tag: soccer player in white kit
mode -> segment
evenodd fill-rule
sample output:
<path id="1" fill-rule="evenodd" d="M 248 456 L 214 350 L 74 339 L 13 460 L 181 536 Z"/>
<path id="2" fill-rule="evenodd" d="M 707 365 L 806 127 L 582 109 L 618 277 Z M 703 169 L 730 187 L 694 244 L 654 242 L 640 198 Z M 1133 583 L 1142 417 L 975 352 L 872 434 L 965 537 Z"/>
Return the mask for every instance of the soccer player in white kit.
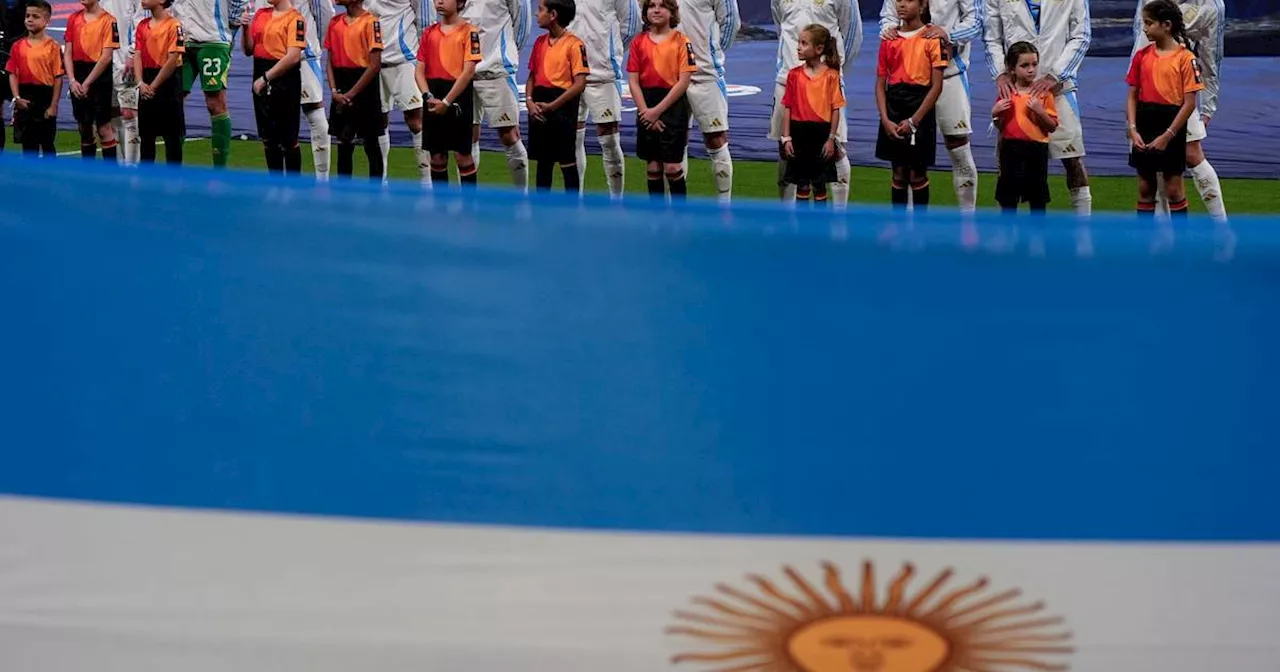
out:
<path id="1" fill-rule="evenodd" d="M 301 79 L 301 108 L 309 126 L 315 176 L 318 181 L 328 181 L 330 169 L 330 145 L 329 126 L 324 107 L 324 90 L 322 82 L 327 78 L 321 59 L 323 54 L 323 36 L 335 13 L 332 0 L 295 0 L 293 6 L 305 18 L 306 44 L 299 67 Z M 258 0 L 255 9 L 270 7 L 268 0 Z"/>
<path id="2" fill-rule="evenodd" d="M 482 59 L 477 65 L 473 81 L 474 93 L 473 143 L 472 156 L 478 166 L 481 159 L 479 147 L 480 126 L 482 119 L 497 131 L 506 156 L 507 164 L 513 184 L 520 189 L 528 189 L 528 153 L 520 135 L 519 123 L 522 107 L 519 101 L 519 87 L 516 80 L 520 51 L 525 48 L 533 25 L 533 9 L 531 0 L 468 0 L 461 11 L 462 17 L 480 30 Z"/>
<path id="3" fill-rule="evenodd" d="M 1184 19 L 1188 39 L 1193 43 L 1201 73 L 1204 88 L 1199 95 L 1199 105 L 1187 121 L 1186 156 L 1188 170 L 1207 210 L 1214 219 L 1221 222 L 1227 218 L 1220 181 L 1215 169 L 1210 165 L 1203 152 L 1202 142 L 1207 136 L 1207 127 L 1217 108 L 1218 103 L 1221 62 L 1224 52 L 1225 18 L 1225 6 L 1222 0 L 1184 0 L 1179 3 Z M 1142 26 L 1142 9 L 1148 0 L 1138 0 L 1134 26 L 1135 38 L 1133 54 L 1149 44 Z M 1157 190 L 1157 210 L 1168 214 L 1168 201 L 1161 185 Z"/>
<path id="4" fill-rule="evenodd" d="M 937 126 L 942 135 L 952 164 L 953 184 L 960 210 L 964 212 L 973 212 L 976 207 L 978 174 L 969 141 L 972 130 L 970 90 L 967 70 L 970 63 L 970 42 L 982 35 L 982 4 L 975 4 L 975 0 L 929 0 L 930 23 L 922 30 L 923 37 L 940 39 L 950 52 L 950 63 L 944 74 L 942 92 L 935 104 Z M 880 14 L 881 40 L 897 39 L 899 21 L 896 0 L 884 0 Z"/>
<path id="5" fill-rule="evenodd" d="M 850 63 L 857 57 L 863 38 L 859 6 L 857 0 L 771 0 L 771 11 L 775 22 L 779 27 L 779 38 L 773 106 L 768 138 L 779 143 L 779 186 L 782 199 L 789 202 L 796 199 L 796 186 L 785 184 L 786 162 L 781 142 L 783 113 L 782 101 L 788 72 L 801 64 L 797 53 L 799 33 L 808 25 L 816 24 L 826 28 L 835 39 L 839 50 L 842 76 Z M 832 185 L 831 200 L 835 208 L 842 209 L 848 204 L 851 168 L 847 152 L 847 108 L 841 108 L 836 139 L 842 156 L 836 161 L 836 183 Z"/>
<path id="6" fill-rule="evenodd" d="M 415 79 L 416 56 L 422 31 L 420 26 L 429 24 L 434 11 L 429 0 L 366 0 L 365 6 L 378 20 L 382 29 L 384 46 L 380 75 L 380 85 L 384 130 L 378 141 L 383 153 L 384 181 L 387 175 L 386 167 L 390 151 L 389 114 L 394 107 L 402 110 L 404 121 L 410 131 L 421 181 L 425 186 L 430 184 L 430 155 L 422 147 L 422 114 L 423 100 Z"/>
<path id="7" fill-rule="evenodd" d="M 724 54 L 732 44 L 740 25 L 740 17 L 736 0 L 680 0 L 680 29 L 690 41 L 698 68 L 686 93 L 692 116 L 704 136 L 704 140 L 712 165 L 713 176 L 720 202 L 727 202 L 732 198 L 733 166 L 728 144 L 729 121 L 728 116 L 727 87 L 724 75 Z M 684 162 L 684 174 L 688 176 L 687 151 Z"/>
<path id="8" fill-rule="evenodd" d="M 1050 156 L 1061 160 L 1065 170 L 1072 204 L 1077 214 L 1084 216 L 1091 214 L 1092 200 L 1084 162 L 1085 150 L 1076 94 L 1078 70 L 1088 50 L 1092 38 L 1088 0 L 984 0 L 984 40 L 989 68 L 1002 98 L 1012 96 L 1013 82 L 1003 67 L 1006 49 L 1018 41 L 1027 41 L 1039 49 L 1042 78 L 1031 88 L 1032 95 L 1052 91 L 1059 118 L 1058 128 L 1050 137 Z"/>
<path id="9" fill-rule="evenodd" d="M 133 62 L 136 27 L 144 11 L 137 0 L 101 0 L 104 8 L 116 18 L 121 39 L 121 47 L 113 52 L 112 77 L 118 114 L 112 120 L 121 149 L 119 160 L 122 165 L 136 165 L 139 161 L 140 143 L 136 113 L 138 98 L 138 88 L 134 78 Z"/>
<path id="10" fill-rule="evenodd" d="M 587 48 L 587 59 L 590 70 L 580 104 L 576 137 L 576 161 L 580 177 L 579 190 L 585 189 L 586 152 L 585 147 L 586 123 L 589 118 L 595 122 L 608 189 L 612 197 L 621 198 L 624 186 L 624 159 L 619 132 L 622 104 L 622 88 L 626 77 L 623 71 L 625 50 L 641 29 L 640 9 L 637 0 L 577 0 L 577 14 L 569 29 L 584 42 Z"/>

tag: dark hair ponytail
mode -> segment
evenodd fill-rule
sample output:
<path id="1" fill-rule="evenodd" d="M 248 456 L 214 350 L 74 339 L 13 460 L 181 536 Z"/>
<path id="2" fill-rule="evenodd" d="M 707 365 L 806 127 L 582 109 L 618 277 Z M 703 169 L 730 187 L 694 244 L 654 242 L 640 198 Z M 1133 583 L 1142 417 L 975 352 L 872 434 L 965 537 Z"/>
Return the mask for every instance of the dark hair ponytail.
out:
<path id="1" fill-rule="evenodd" d="M 821 45 L 823 50 L 822 57 L 824 63 L 830 68 L 838 70 L 841 66 L 841 62 L 836 39 L 827 28 L 818 24 L 810 24 L 800 32 L 809 34 L 812 44 Z"/>
<path id="2" fill-rule="evenodd" d="M 1152 0 L 1143 7 L 1143 14 L 1157 23 L 1169 22 L 1171 34 L 1175 40 L 1195 53 L 1197 49 L 1188 37 L 1184 17 L 1179 6 L 1171 0 Z"/>

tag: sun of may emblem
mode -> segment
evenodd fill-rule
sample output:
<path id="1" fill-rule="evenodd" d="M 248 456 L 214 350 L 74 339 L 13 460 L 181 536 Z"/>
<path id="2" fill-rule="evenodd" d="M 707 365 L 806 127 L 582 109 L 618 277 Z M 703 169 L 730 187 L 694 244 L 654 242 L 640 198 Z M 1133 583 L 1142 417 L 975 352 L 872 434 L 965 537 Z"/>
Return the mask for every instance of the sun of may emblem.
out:
<path id="1" fill-rule="evenodd" d="M 1017 604 L 1021 591 L 1015 588 L 989 595 L 986 577 L 966 586 L 948 587 L 954 571 L 946 569 L 916 591 L 909 589 L 916 570 L 905 563 L 880 598 L 872 562 L 863 562 L 860 590 L 847 589 L 835 564 L 825 563 L 821 590 L 788 565 L 783 571 L 790 585 L 781 585 L 756 574 L 747 577 L 756 590 L 744 590 L 723 584 L 715 586 L 719 596 L 694 598 L 697 610 L 675 612 L 680 624 L 668 628 L 667 633 L 698 642 L 673 658 L 673 663 L 695 663 L 715 672 L 1001 672 L 1012 670 L 1056 671 L 1069 669 L 1061 659 L 1075 650 L 1069 644 L 1072 634 L 1063 627 L 1063 618 L 1043 615 L 1044 603 Z"/>

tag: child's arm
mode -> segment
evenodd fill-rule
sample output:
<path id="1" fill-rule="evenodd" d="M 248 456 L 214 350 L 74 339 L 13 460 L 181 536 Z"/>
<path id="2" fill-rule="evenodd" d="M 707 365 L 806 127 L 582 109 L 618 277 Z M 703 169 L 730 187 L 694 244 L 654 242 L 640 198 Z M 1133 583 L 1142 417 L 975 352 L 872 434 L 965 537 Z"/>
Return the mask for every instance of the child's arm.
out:
<path id="1" fill-rule="evenodd" d="M 659 104 L 654 107 L 659 116 L 666 111 L 684 96 L 691 82 L 692 72 L 682 72 L 676 84 L 668 93 Z"/>
<path id="2" fill-rule="evenodd" d="M 448 110 L 464 93 L 474 77 L 477 61 L 465 61 L 463 65 L 463 69 L 442 101 L 438 101 L 439 105 L 433 103 L 431 107 L 432 111 L 438 114 L 442 114 Z"/>
<path id="3" fill-rule="evenodd" d="M 794 155 L 794 148 L 791 137 L 790 108 L 783 106 L 782 133 L 782 151 L 784 158 L 792 158 Z"/>
<path id="4" fill-rule="evenodd" d="M 326 64 L 326 78 L 327 84 L 334 100 L 344 105 L 348 105 L 349 101 L 345 99 L 345 94 L 339 90 L 336 84 L 336 80 L 332 60 L 332 53 L 329 58 L 324 59 Z"/>
<path id="5" fill-rule="evenodd" d="M 150 87 L 153 91 L 164 83 L 174 72 L 177 68 L 179 59 L 182 54 L 176 53 L 170 53 L 167 57 L 165 63 L 150 84 Z"/>
<path id="6" fill-rule="evenodd" d="M 543 121 L 542 110 L 542 105 L 534 101 L 534 82 L 535 78 L 533 73 L 535 65 L 531 58 L 530 69 L 530 74 L 527 76 L 525 86 L 526 106 L 531 118 L 539 121 Z"/>
<path id="7" fill-rule="evenodd" d="M 46 118 L 56 119 L 61 96 L 64 77 L 60 74 L 54 78 L 53 87 L 53 98 L 46 112 Z"/>
<path id="8" fill-rule="evenodd" d="M 105 46 L 94 68 L 82 84 L 82 87 L 86 89 L 91 86 L 106 72 L 111 68 L 115 47 Z M 72 76 L 72 69 L 67 69 L 68 77 Z"/>
<path id="9" fill-rule="evenodd" d="M 1038 126 L 1047 134 L 1052 134 L 1057 128 L 1059 124 L 1056 114 L 1056 110 L 1053 109 L 1053 97 L 1049 94 L 1043 94 L 1042 96 L 1032 98 L 1028 104 L 1028 108 L 1035 116 L 1035 120 Z M 1047 99 L 1048 105 L 1044 104 Z"/>
<path id="10" fill-rule="evenodd" d="M 875 96 L 877 108 L 880 116 L 882 126 L 888 135 L 896 139 L 901 139 L 901 135 L 898 133 L 897 126 L 889 117 L 887 112 L 886 89 L 886 77 L 877 75 L 875 91 Z"/>
<path id="11" fill-rule="evenodd" d="M 134 81 L 138 83 L 140 88 L 146 85 L 144 78 L 143 59 L 135 53 L 132 59 L 132 68 L 134 77 Z M 140 95 L 145 92 L 140 90 Z M 150 97 L 149 92 L 145 97 Z"/>
<path id="12" fill-rule="evenodd" d="M 379 77 L 381 65 L 381 57 L 382 49 L 371 49 L 369 56 L 369 63 L 359 79 L 348 91 L 344 92 L 349 104 L 354 98 Z"/>
<path id="13" fill-rule="evenodd" d="M 648 109 L 643 96 L 643 91 L 638 80 L 640 76 L 638 72 L 628 72 L 628 85 L 632 100 L 636 106 L 638 115 L 643 116 Z"/>
<path id="14" fill-rule="evenodd" d="M 424 100 L 429 100 L 430 96 L 428 83 L 425 74 L 425 59 L 420 56 L 416 61 L 414 68 L 414 77 L 417 88 L 423 95 Z"/>
<path id="15" fill-rule="evenodd" d="M 1146 145 L 1137 130 L 1136 120 L 1138 97 L 1138 90 L 1136 86 L 1130 86 L 1126 104 L 1126 115 L 1128 126 L 1130 139 L 1134 147 L 1140 150 L 1146 150 Z"/>
<path id="16" fill-rule="evenodd" d="M 553 111 L 558 109 L 574 98 L 580 95 L 585 90 L 586 82 L 586 73 L 574 74 L 573 84 L 552 102 L 544 105 L 543 109 L 547 111 Z"/>
<path id="17" fill-rule="evenodd" d="M 824 143 L 822 153 L 823 159 L 833 159 L 838 155 L 838 151 L 836 144 L 838 135 L 840 119 L 844 116 L 836 113 L 845 106 L 843 104 L 835 108 L 832 113 L 829 128 L 829 137 Z M 783 119 L 787 119 L 786 115 Z M 788 131 L 790 129 L 783 129 Z"/>
<path id="18" fill-rule="evenodd" d="M 296 46 L 291 46 L 286 50 L 286 54 L 271 68 L 263 75 L 263 79 L 269 81 L 277 77 L 294 68 L 299 64 L 301 59 L 302 49 Z"/>
<path id="19" fill-rule="evenodd" d="M 1183 103 L 1176 117 L 1169 127 L 1148 146 L 1155 151 L 1163 151 L 1167 146 L 1185 126 L 1188 118 L 1194 111 L 1197 105 L 1198 97 L 1196 91 L 1189 91 L 1184 94 Z"/>
<path id="20" fill-rule="evenodd" d="M 253 22 L 251 21 L 249 25 L 244 28 L 241 41 L 242 45 L 242 50 L 245 56 L 252 57 L 253 55 L 254 44 L 252 34 L 252 26 Z"/>
<path id="21" fill-rule="evenodd" d="M 919 125 L 923 119 L 934 107 L 942 89 L 943 81 L 944 68 L 934 68 L 932 72 L 931 85 L 928 93 L 918 109 L 909 119 L 913 128 Z"/>
<path id="22" fill-rule="evenodd" d="M 71 84 L 69 88 L 71 95 L 78 97 L 82 97 L 84 93 L 81 83 L 75 80 L 74 69 L 74 64 L 72 56 L 74 42 L 74 38 L 68 34 L 68 37 L 62 50 L 63 67 Z"/>

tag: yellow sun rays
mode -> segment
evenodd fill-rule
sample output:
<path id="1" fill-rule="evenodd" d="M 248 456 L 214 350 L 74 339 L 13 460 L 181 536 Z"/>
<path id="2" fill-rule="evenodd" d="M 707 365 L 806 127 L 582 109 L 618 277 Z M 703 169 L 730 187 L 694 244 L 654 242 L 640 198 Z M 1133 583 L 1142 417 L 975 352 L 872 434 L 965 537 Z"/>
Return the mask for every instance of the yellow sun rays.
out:
<path id="1" fill-rule="evenodd" d="M 1061 657 L 1073 652 L 1070 632 L 1062 628 L 1063 618 L 1043 615 L 1043 602 L 1017 604 L 1021 591 L 1015 588 L 988 595 L 986 577 L 962 586 L 948 588 L 954 572 L 946 568 L 912 595 L 910 588 L 916 569 L 905 563 L 889 584 L 882 599 L 872 562 L 863 562 L 856 592 L 849 591 L 837 565 L 824 562 L 821 590 L 790 566 L 782 568 L 789 587 L 756 574 L 746 577 L 754 592 L 718 583 L 715 596 L 693 598 L 696 609 L 674 612 L 679 624 L 668 628 L 666 633 L 697 641 L 699 649 L 674 655 L 672 663 L 696 663 L 713 672 L 1001 672 L 1020 670 L 1055 672 L 1069 669 Z"/>

